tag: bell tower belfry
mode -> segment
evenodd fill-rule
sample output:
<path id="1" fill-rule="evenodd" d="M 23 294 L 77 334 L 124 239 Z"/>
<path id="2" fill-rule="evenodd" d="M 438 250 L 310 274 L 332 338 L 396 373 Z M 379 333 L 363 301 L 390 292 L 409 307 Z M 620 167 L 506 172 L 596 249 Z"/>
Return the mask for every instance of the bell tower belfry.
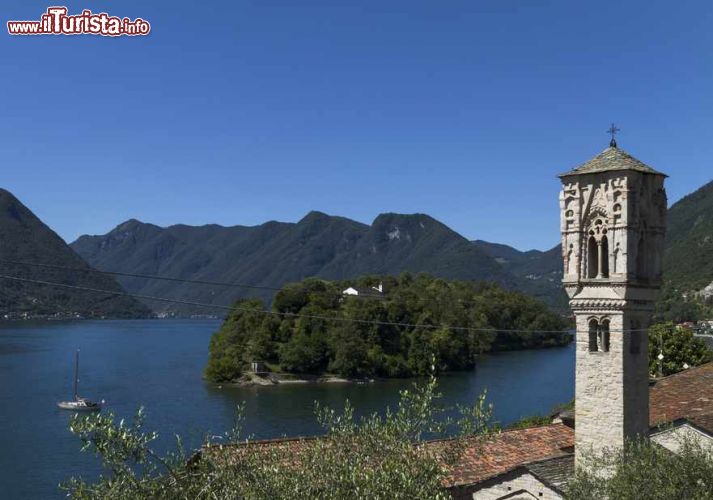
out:
<path id="1" fill-rule="evenodd" d="M 560 176 L 562 187 L 560 195 L 562 248 L 564 263 L 563 282 L 576 323 L 575 456 L 578 464 L 584 450 L 621 447 L 626 439 L 646 434 L 649 428 L 648 339 L 647 332 L 661 280 L 661 266 L 666 224 L 667 201 L 664 185 L 665 175 L 644 164 L 618 148 L 613 137 L 610 147 L 586 163 Z"/>

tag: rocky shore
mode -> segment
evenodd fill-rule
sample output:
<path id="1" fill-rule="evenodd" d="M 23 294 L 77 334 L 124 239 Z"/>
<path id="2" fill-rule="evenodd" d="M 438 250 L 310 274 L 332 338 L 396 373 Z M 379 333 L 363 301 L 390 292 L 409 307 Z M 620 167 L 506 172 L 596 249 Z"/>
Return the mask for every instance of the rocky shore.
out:
<path id="1" fill-rule="evenodd" d="M 249 373 L 244 375 L 234 382 L 217 385 L 220 389 L 224 386 L 240 387 L 259 386 L 287 385 L 292 384 L 296 385 L 301 384 L 330 383 L 334 384 L 343 383 L 354 383 L 358 384 L 373 383 L 375 379 L 351 379 L 339 377 L 331 375 L 298 375 L 287 373 L 267 373 L 261 374 Z"/>

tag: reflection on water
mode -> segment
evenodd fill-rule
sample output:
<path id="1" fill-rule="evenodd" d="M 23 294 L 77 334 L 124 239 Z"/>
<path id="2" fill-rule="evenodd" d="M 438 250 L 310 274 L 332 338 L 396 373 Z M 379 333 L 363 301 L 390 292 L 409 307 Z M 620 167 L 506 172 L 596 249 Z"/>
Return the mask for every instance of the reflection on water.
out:
<path id="1" fill-rule="evenodd" d="M 72 475 L 90 476 L 99 472 L 93 456 L 79 453 L 79 441 L 66 430 L 70 414 L 55 408 L 56 401 L 71 396 L 74 351 L 81 348 L 80 393 L 90 398 L 106 400 L 108 409 L 121 417 L 130 417 L 140 405 L 146 407 L 148 428 L 159 430 L 159 447 L 173 446 L 174 434 L 180 434 L 188 446 L 198 446 L 206 435 L 221 435 L 233 425 L 236 406 L 245 401 L 245 432 L 258 438 L 315 434 L 321 431 L 313 417 L 314 402 L 341 409 L 348 398 L 360 414 L 378 411 L 396 403 L 399 390 L 412 386 L 412 380 L 392 380 L 368 384 L 309 384 L 242 388 L 213 386 L 201 380 L 210 334 L 220 326 L 213 320 L 145 320 L 139 321 L 92 321 L 37 323 L 8 323 L 0 325 L 0 432 L 0 483 L 4 498 L 36 498 L 59 497 L 58 482 Z M 568 401 L 573 397 L 574 349 L 570 347 L 498 354 L 483 357 L 474 372 L 443 375 L 439 381 L 445 404 L 470 403 L 486 388 L 497 419 L 506 424 L 530 414 L 547 412 L 556 404 Z"/>

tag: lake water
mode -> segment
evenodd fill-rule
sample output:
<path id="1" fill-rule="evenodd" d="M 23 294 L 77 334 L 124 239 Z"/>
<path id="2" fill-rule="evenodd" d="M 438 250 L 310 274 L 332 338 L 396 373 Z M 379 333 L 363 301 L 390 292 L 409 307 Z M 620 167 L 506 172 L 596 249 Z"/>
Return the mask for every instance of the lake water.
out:
<path id="1" fill-rule="evenodd" d="M 0 496 L 5 499 L 56 498 L 62 495 L 56 485 L 70 476 L 94 477 L 99 471 L 98 462 L 91 454 L 79 452 L 79 440 L 66 429 L 71 413 L 57 409 L 56 402 L 72 396 L 73 358 L 76 349 L 81 349 L 80 394 L 91 398 L 107 400 L 107 408 L 120 417 L 131 417 L 139 406 L 144 406 L 147 413 L 147 428 L 160 432 L 159 448 L 169 447 L 175 434 L 180 434 L 188 445 L 197 447 L 206 434 L 222 434 L 232 426 L 236 404 L 246 402 L 245 430 L 257 438 L 304 435 L 320 432 L 312 413 L 315 401 L 340 409 L 347 398 L 362 412 L 378 411 L 396 402 L 399 390 L 411 385 L 412 381 L 398 380 L 363 385 L 343 384 L 302 385 L 219 389 L 203 381 L 201 376 L 207 357 L 208 341 L 221 322 L 213 320 L 136 320 L 132 321 L 92 321 L 0 324 Z M 567 347 L 484 356 L 475 371 L 444 376 L 439 383 L 446 403 L 471 403 L 483 389 L 488 389 L 488 399 L 494 406 L 496 419 L 506 424 L 531 414 L 548 412 L 554 405 L 571 400 L 574 392 L 574 344 Z"/>

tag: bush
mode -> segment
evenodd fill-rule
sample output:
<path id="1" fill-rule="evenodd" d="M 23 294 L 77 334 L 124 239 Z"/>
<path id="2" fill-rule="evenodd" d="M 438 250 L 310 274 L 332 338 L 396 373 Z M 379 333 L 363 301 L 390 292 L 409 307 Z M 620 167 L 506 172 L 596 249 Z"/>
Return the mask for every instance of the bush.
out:
<path id="1" fill-rule="evenodd" d="M 318 407 L 317 415 L 326 435 L 317 439 L 288 441 L 268 446 L 240 440 L 240 426 L 226 436 L 230 440 L 223 446 L 209 446 L 190 461 L 180 446 L 176 452 L 161 457 L 150 447 L 157 434 L 143 431 L 143 412 L 139 412 L 132 423 L 116 422 L 110 413 L 87 416 L 75 415 L 69 427 L 82 441 L 84 450 L 96 452 L 108 473 L 93 483 L 75 477 L 61 486 L 72 498 L 81 499 L 270 499 L 321 498 L 326 499 L 445 499 L 451 497 L 443 485 L 449 469 L 458 459 L 467 443 L 472 446 L 475 438 L 486 435 L 492 410 L 484 404 L 482 395 L 471 408 L 462 410 L 457 420 L 443 417 L 449 409 L 437 409 L 436 379 L 432 377 L 429 382 L 402 393 L 398 407 L 382 416 L 375 414 L 357 420 L 348 402 L 342 413 Z M 438 449 L 422 446 L 424 436 L 441 437 L 455 434 L 456 438 L 439 443 Z"/>
<path id="2" fill-rule="evenodd" d="M 685 370 L 684 365 L 691 367 L 698 366 L 713 361 L 713 353 L 702 339 L 695 337 L 691 329 L 675 325 L 671 322 L 653 325 L 649 330 L 649 370 L 652 375 L 658 375 L 658 356 L 663 346 L 663 357 L 662 365 L 663 377 Z"/>
<path id="3" fill-rule="evenodd" d="M 616 500 L 670 500 L 674 499 L 689 500 L 701 500 L 713 498 L 713 454 L 692 439 L 682 438 L 678 453 L 674 454 L 668 450 L 646 439 L 638 440 L 627 444 L 623 450 L 611 450 L 596 454 L 585 455 L 585 467 L 577 468 L 574 479 L 567 485 L 566 498 L 576 500 L 587 500 L 605 498 Z M 607 470 L 610 474 L 601 474 Z"/>

